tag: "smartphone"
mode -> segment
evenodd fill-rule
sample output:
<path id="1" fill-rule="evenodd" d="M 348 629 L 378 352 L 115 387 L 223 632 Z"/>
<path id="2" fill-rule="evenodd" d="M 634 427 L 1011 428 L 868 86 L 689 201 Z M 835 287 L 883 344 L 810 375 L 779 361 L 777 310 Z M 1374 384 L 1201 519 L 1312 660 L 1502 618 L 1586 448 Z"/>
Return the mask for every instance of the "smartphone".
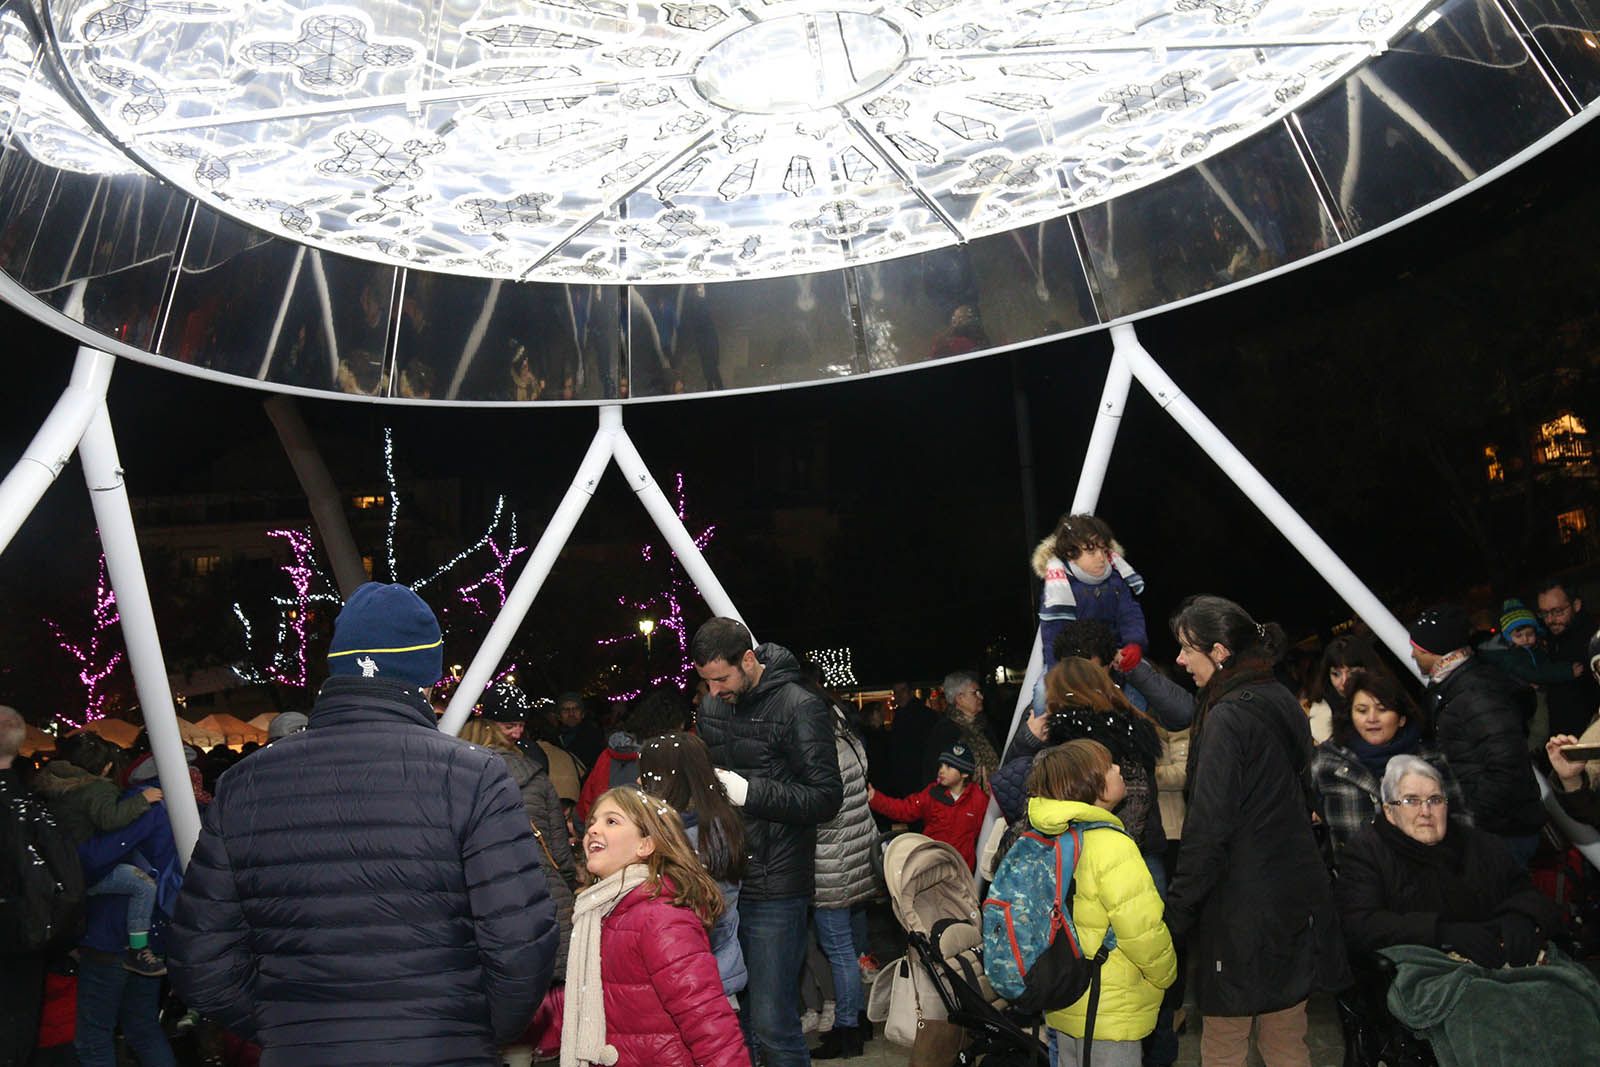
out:
<path id="1" fill-rule="evenodd" d="M 1564 758 L 1572 762 L 1579 762 L 1595 760 L 1600 760 L 1600 743 L 1594 744 L 1577 744 L 1561 746 L 1560 751 Z"/>

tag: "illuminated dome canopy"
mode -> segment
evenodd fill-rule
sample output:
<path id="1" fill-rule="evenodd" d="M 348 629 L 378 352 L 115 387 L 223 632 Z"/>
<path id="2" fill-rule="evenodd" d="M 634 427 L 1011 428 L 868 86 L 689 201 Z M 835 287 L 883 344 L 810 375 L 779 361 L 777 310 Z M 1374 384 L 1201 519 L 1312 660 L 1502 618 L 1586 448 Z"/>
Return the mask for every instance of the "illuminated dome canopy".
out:
<path id="1" fill-rule="evenodd" d="M 1378 234 L 1466 192 L 1600 114 L 1600 25 L 1578 0 L 1451 0 L 1413 4 L 1326 0 L 901 0 L 870 7 L 802 0 L 472 0 L 451 4 L 297 4 L 274 0 L 0 0 L 0 298 L 91 346 L 186 373 L 285 392 L 401 403 L 616 403 L 775 388 L 897 371 L 1097 329 L 1294 268 Z"/>
<path id="2" fill-rule="evenodd" d="M 1379 52 L 1427 6 L 1427 0 L 1314 4 L 1264 0 L 902 0 L 853 11 L 820 0 L 544 1 L 451 4 L 270 2 L 235 0 L 65 0 L 47 9 L 66 72 L 105 130 L 148 168 L 215 208 L 260 228 L 334 251 L 442 272 L 545 280 L 692 281 L 842 267 L 966 241 L 1128 192 L 1250 137 Z"/>

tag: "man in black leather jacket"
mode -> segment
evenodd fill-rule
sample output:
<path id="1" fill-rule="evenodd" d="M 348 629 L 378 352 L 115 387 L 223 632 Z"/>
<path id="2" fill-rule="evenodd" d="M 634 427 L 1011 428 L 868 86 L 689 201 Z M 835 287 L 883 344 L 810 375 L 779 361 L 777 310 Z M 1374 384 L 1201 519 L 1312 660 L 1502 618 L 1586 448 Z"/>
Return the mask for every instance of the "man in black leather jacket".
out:
<path id="1" fill-rule="evenodd" d="M 1448 605 L 1425 609 L 1411 625 L 1412 656 L 1427 678 L 1427 699 L 1439 746 L 1461 783 L 1469 812 L 1478 828 L 1500 836 L 1523 867 L 1533 854 L 1545 816 L 1527 750 L 1526 725 L 1531 714 L 1532 692 L 1472 655 L 1469 620 L 1461 609 Z"/>
<path id="2" fill-rule="evenodd" d="M 829 709 L 822 699 L 801 686 L 798 662 L 790 651 L 769 643 L 753 649 L 750 631 L 736 619 L 712 618 L 695 633 L 690 650 L 698 673 L 710 688 L 699 709 L 697 723 L 732 802 L 742 809 L 749 860 L 739 899 L 739 936 L 749 974 L 747 998 L 751 1034 L 769 1067 L 803 1067 L 811 1062 L 800 1026 L 798 986 L 807 938 L 807 911 L 813 894 L 816 827 L 836 814 L 844 797 Z"/>

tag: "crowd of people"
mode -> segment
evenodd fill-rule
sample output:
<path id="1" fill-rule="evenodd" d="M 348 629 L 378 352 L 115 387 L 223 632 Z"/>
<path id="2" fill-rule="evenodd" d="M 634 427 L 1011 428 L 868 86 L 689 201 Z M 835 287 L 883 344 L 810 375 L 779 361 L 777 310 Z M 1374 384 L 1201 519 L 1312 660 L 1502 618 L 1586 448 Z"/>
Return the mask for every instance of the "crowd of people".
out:
<path id="1" fill-rule="evenodd" d="M 1358 635 L 1332 640 L 1316 661 L 1289 650 L 1282 629 L 1221 596 L 1192 596 L 1168 620 L 1178 653 L 1169 671 L 1152 662 L 1140 578 L 1101 518 L 1066 515 L 1035 554 L 1046 668 L 1032 694 L 1003 702 L 967 670 L 860 707 L 827 691 L 816 668 L 729 618 L 708 620 L 689 645 L 695 677 L 595 715 L 578 692 L 536 703 L 510 684 L 493 687 L 457 739 L 441 731 L 429 691 L 444 669 L 435 613 L 407 587 L 369 583 L 350 596 L 334 625 L 326 679 L 309 713 L 279 715 L 269 744 L 246 754 L 188 753 L 203 830 L 183 867 L 148 752 L 130 761 L 89 733 L 69 737 L 41 768 L 20 761 L 21 716 L 0 707 L 0 953 L 4 953 L 0 1064 L 117 1064 L 116 1032 L 143 1067 L 177 1063 L 161 1011 L 176 998 L 182 1025 L 213 1033 L 212 1057 L 233 1064 L 584 1064 L 784 1067 L 859 1056 L 874 1032 L 865 1007 L 878 965 L 867 917 L 885 891 L 877 860 L 885 835 L 911 828 L 951 847 L 980 880 L 1033 859 L 1017 839 L 1079 841 L 1069 910 L 1085 957 L 1104 950 L 1097 1013 L 1079 998 L 1041 1010 L 1053 1062 L 1113 1067 L 1174 1064 L 1189 1002 L 1197 1006 L 1204 1064 L 1243 1065 L 1253 1040 L 1267 1066 L 1309 1065 L 1307 1001 L 1316 992 L 1336 993 L 1351 1063 L 1392 1062 L 1405 1041 L 1490 1043 L 1482 1019 L 1427 1014 L 1441 983 L 1491 982 L 1502 997 L 1600 1008 L 1600 986 L 1573 958 L 1571 904 L 1536 889 L 1528 868 L 1548 835 L 1539 773 L 1567 819 L 1600 822 L 1600 638 L 1575 591 L 1555 580 L 1505 604 L 1484 636 L 1460 605 L 1431 606 L 1408 619 L 1415 675 Z M 912 1067 L 949 1067 L 965 1039 L 952 1024 L 929 1019 L 910 1050 Z M 809 1027 L 801 987 L 826 986 L 829 1018 Z M 985 708 L 1021 708 L 1013 731 Z M 1595 1041 L 1593 1024 L 1547 1040 Z"/>

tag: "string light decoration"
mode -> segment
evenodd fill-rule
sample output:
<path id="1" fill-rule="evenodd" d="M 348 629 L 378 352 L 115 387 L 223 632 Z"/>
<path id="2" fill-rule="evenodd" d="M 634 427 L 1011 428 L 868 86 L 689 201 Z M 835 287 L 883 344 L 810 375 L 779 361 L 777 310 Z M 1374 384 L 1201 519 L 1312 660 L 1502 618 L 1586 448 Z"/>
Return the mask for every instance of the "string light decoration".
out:
<path id="1" fill-rule="evenodd" d="M 668 584 L 664 590 L 643 600 L 631 601 L 625 596 L 618 596 L 617 604 L 634 612 L 647 613 L 656 620 L 655 631 L 666 630 L 671 632 L 677 648 L 678 662 L 673 669 L 651 677 L 645 686 L 609 695 L 607 699 L 613 703 L 634 700 L 647 690 L 671 683 L 681 690 L 687 687 L 687 679 L 693 670 L 693 663 L 688 654 L 689 634 L 682 608 L 682 598 L 695 591 L 676 554 L 669 551 Z M 688 518 L 684 475 L 679 471 L 675 476 L 676 511 L 678 518 L 687 524 Z M 636 630 L 599 639 L 596 644 L 602 648 L 640 639 Z M 693 536 L 694 546 L 702 552 L 714 537 L 716 526 L 712 523 Z M 656 559 L 656 546 L 647 542 L 640 550 L 641 558 L 648 563 Z"/>
<path id="2" fill-rule="evenodd" d="M 78 679 L 84 688 L 84 706 L 76 720 L 67 712 L 58 712 L 54 719 L 71 728 L 82 728 L 94 721 L 104 718 L 110 695 L 107 684 L 124 659 L 124 650 L 107 648 L 110 641 L 106 631 L 120 622 L 115 593 L 109 582 L 104 552 L 99 557 L 91 630 L 86 640 L 81 643 L 69 639 L 56 621 L 47 618 L 43 620 L 56 639 L 60 648 L 79 664 Z"/>
<path id="3" fill-rule="evenodd" d="M 385 426 L 383 452 L 385 477 L 388 490 L 388 508 L 386 538 L 387 560 L 391 582 L 399 582 L 396 548 L 396 534 L 400 502 L 394 466 L 393 429 Z"/>
<path id="4" fill-rule="evenodd" d="M 824 686 L 831 688 L 853 687 L 859 684 L 853 669 L 853 659 L 852 650 L 848 647 L 837 649 L 814 649 L 807 653 L 807 659 L 821 669 Z"/>
<path id="5" fill-rule="evenodd" d="M 265 672 L 248 664 L 234 667 L 240 678 L 249 683 L 273 682 L 302 689 L 309 685 L 310 608 L 320 603 L 340 607 L 343 601 L 332 578 L 318 561 L 315 542 L 309 529 L 273 529 L 266 536 L 286 541 L 294 559 L 280 568 L 289 581 L 293 594 L 269 597 L 278 614 L 273 656 Z M 494 561 L 483 574 L 455 589 L 456 596 L 479 616 L 486 616 L 485 596 L 495 596 L 495 608 L 503 608 L 508 592 L 508 571 L 514 561 L 529 550 L 520 541 L 516 516 L 507 509 L 505 495 L 499 495 L 486 530 L 476 541 L 440 565 L 426 577 L 408 584 L 416 593 L 450 574 L 480 552 L 487 550 Z M 387 486 L 386 559 L 391 581 L 400 583 L 396 537 L 401 496 L 394 461 L 394 432 L 385 426 L 383 442 L 384 477 Z M 248 661 L 255 661 L 254 630 L 241 604 L 234 603 L 232 612 L 242 628 Z M 517 665 L 511 664 L 495 676 L 495 682 L 512 674 Z M 448 689 L 454 685 L 450 675 L 440 681 Z"/>

